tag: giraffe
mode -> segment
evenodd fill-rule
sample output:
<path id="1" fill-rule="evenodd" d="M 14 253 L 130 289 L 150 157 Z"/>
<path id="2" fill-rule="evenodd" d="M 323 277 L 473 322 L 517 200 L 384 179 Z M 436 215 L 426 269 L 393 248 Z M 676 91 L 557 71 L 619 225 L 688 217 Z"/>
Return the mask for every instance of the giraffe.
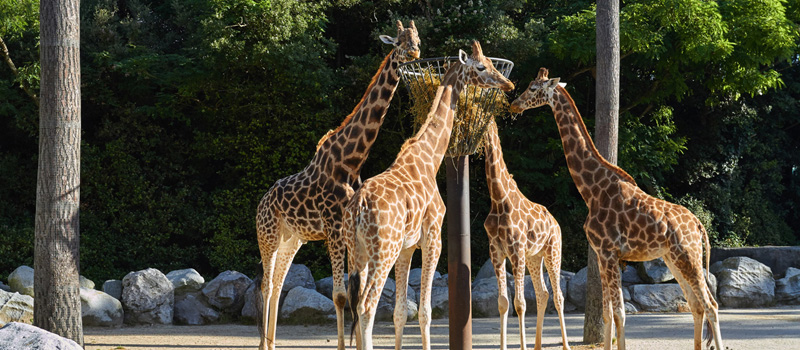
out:
<path id="1" fill-rule="evenodd" d="M 338 350 L 344 350 L 344 320 L 343 309 L 346 303 L 344 276 L 344 260 L 345 246 L 341 239 L 341 215 L 343 208 L 360 182 L 361 168 L 376 138 L 399 81 L 398 68 L 400 64 L 419 57 L 420 41 L 414 22 L 407 29 L 397 20 L 397 37 L 379 36 L 383 42 L 394 46 L 393 50 L 386 56 L 359 103 L 337 128 L 328 132 L 318 143 L 315 155 L 308 166 L 300 172 L 277 181 L 262 198 L 259 204 L 256 217 L 257 235 L 263 268 L 263 275 L 261 287 L 262 315 L 258 317 L 261 336 L 260 349 L 274 349 L 274 343 L 280 293 L 286 274 L 297 251 L 307 241 L 326 240 L 332 265 L 334 286 L 333 295 L 337 318 L 338 340 Z"/>
<path id="2" fill-rule="evenodd" d="M 710 246 L 707 233 L 699 220 L 685 207 L 652 197 L 639 188 L 633 178 L 622 169 L 610 163 L 599 154 L 572 99 L 558 78 L 548 79 L 548 69 L 541 68 L 536 79 L 530 83 L 529 88 L 511 104 L 511 110 L 517 113 L 547 104 L 551 107 L 558 126 L 570 175 L 589 209 L 584 228 L 588 241 L 597 255 L 603 293 L 604 345 L 606 350 L 611 350 L 612 320 L 617 329 L 618 349 L 625 349 L 624 323 L 625 317 L 621 287 L 619 263 L 623 261 L 645 261 L 662 257 L 680 285 L 692 311 L 694 326 L 694 349 L 702 349 L 703 322 L 707 324 L 707 346 L 713 340 L 717 350 L 723 349 L 718 316 L 718 306 L 709 289 L 703 269 L 704 248 L 706 252 L 705 266 L 709 263 Z"/>
<path id="3" fill-rule="evenodd" d="M 501 335 L 500 350 L 506 350 L 506 331 L 509 302 L 507 294 L 505 260 L 509 259 L 513 269 L 515 292 L 514 304 L 519 320 L 521 350 L 526 350 L 524 281 L 526 264 L 530 273 L 536 294 L 537 306 L 536 350 L 541 350 L 543 321 L 548 299 L 548 294 L 542 275 L 542 264 L 543 260 L 547 269 L 553 291 L 554 303 L 558 313 L 564 350 L 569 350 L 563 314 L 563 304 L 564 300 L 559 281 L 560 277 L 561 251 L 562 240 L 560 227 L 555 219 L 544 206 L 530 201 L 522 194 L 504 162 L 501 145 L 496 123 L 492 118 L 484 135 L 485 167 L 486 177 L 491 199 L 491 210 L 484 223 L 490 246 L 490 256 L 494 267 L 498 285 L 498 307 L 501 317 Z"/>
<path id="4" fill-rule="evenodd" d="M 358 350 L 372 349 L 372 331 L 377 304 L 390 269 L 394 264 L 397 290 L 394 314 L 395 336 L 395 348 L 399 350 L 402 344 L 402 334 L 406 319 L 406 299 L 408 275 L 412 254 L 419 247 L 422 251 L 421 291 L 419 317 L 423 350 L 430 350 L 431 290 L 434 270 L 441 252 L 441 227 L 445 211 L 444 203 L 438 190 L 435 177 L 449 144 L 459 94 L 465 83 L 485 88 L 498 87 L 507 92 L 515 86 L 501 74 L 483 54 L 479 42 L 473 41 L 471 56 L 460 50 L 459 59 L 450 65 L 442 79 L 426 121 L 415 135 L 404 143 L 394 163 L 384 172 L 365 181 L 344 209 L 343 230 L 348 251 L 348 268 L 351 273 L 348 288 L 348 294 L 353 315 Z"/>

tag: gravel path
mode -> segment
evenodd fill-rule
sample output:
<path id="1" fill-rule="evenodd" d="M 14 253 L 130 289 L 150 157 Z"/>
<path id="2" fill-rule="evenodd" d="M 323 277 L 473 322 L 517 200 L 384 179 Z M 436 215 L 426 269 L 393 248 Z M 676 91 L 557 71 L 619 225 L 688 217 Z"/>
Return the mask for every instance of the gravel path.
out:
<path id="1" fill-rule="evenodd" d="M 142 349 L 175 350 L 256 349 L 259 342 L 256 327 L 251 325 L 210 325 L 206 326 L 154 326 L 111 328 L 85 328 L 85 350 L 126 350 Z M 726 347 L 732 350 L 756 349 L 761 350 L 800 349 L 800 306 L 765 309 L 725 309 L 720 311 L 722 336 Z M 693 333 L 691 315 L 687 313 L 642 313 L 627 316 L 626 333 L 628 349 L 691 349 Z M 336 333 L 335 324 L 319 326 L 278 325 L 277 349 L 336 349 Z M 473 349 L 497 349 L 499 345 L 499 318 L 482 318 L 473 320 Z M 569 341 L 573 350 L 594 349 L 595 346 L 581 344 L 583 321 L 583 314 L 568 314 L 566 318 Z M 556 315 L 546 315 L 543 333 L 543 344 L 545 349 L 561 349 L 561 342 Z M 374 343 L 376 349 L 394 349 L 394 327 L 389 321 L 375 324 Z M 433 320 L 432 328 L 432 349 L 448 349 L 448 319 Z M 417 321 L 407 323 L 404 332 L 404 349 L 421 349 L 421 340 Z M 508 336 L 508 349 L 519 349 L 518 321 L 515 317 L 509 317 Z M 533 349 L 535 332 L 535 317 L 527 317 L 526 322 L 528 347 Z"/>

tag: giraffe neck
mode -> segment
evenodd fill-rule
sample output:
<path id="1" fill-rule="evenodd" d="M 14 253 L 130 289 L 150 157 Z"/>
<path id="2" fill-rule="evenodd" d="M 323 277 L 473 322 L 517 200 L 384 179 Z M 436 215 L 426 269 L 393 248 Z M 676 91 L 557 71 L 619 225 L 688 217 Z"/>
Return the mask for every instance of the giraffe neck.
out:
<path id="1" fill-rule="evenodd" d="M 362 167 L 377 136 L 392 98 L 399 82 L 398 67 L 401 63 L 398 51 L 394 50 L 386 56 L 360 101 L 339 127 L 328 132 L 320 141 L 312 164 L 327 174 L 332 174 L 336 181 L 352 184 L 358 179 Z"/>
<path id="2" fill-rule="evenodd" d="M 401 149 L 401 153 L 411 154 L 418 160 L 433 167 L 427 171 L 435 175 L 442 161 L 448 147 L 454 120 L 456 107 L 460 92 L 465 84 L 463 71 L 464 67 L 461 63 L 456 61 L 448 69 L 442 79 L 442 83 L 437 89 L 428 118 L 414 137 L 408 140 Z"/>
<path id="3" fill-rule="evenodd" d="M 487 182 L 489 188 L 490 196 L 494 202 L 506 198 L 512 186 L 516 186 L 504 160 L 498 130 L 495 121 L 491 120 L 484 135 L 485 170 Z"/>
<path id="4" fill-rule="evenodd" d="M 585 202 L 590 205 L 594 194 L 607 187 L 611 182 L 624 181 L 635 184 L 634 179 L 622 169 L 610 163 L 598 152 L 576 107 L 571 97 L 563 87 L 559 86 L 555 91 L 550 104 L 553 111 L 558 127 L 568 167 L 574 182 Z"/>

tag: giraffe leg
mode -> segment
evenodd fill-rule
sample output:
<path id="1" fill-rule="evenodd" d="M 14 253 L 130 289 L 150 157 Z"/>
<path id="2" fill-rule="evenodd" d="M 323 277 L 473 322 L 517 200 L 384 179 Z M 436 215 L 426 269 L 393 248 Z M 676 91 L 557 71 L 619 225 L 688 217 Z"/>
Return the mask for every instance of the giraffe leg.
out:
<path id="1" fill-rule="evenodd" d="M 563 346 L 563 350 L 570 350 L 567 337 L 563 311 L 564 299 L 560 285 L 561 259 L 561 241 L 560 234 L 559 234 L 552 239 L 551 238 L 550 244 L 546 246 L 544 263 L 549 275 L 555 308 L 558 314 L 561 331 Z"/>
<path id="2" fill-rule="evenodd" d="M 275 266 L 274 267 L 272 295 L 269 307 L 269 323 L 267 335 L 267 342 L 270 349 L 274 349 L 274 345 L 276 332 L 276 326 L 279 313 L 279 303 L 281 292 L 286 275 L 291 265 L 293 259 L 303 242 L 297 235 L 291 235 L 287 240 L 280 243 L 277 253 Z"/>
<path id="3" fill-rule="evenodd" d="M 408 277 L 411 259 L 416 248 L 412 247 L 401 252 L 395 265 L 396 293 L 395 308 L 393 318 L 395 329 L 395 349 L 400 350 L 402 347 L 402 340 L 403 330 L 406 324 L 408 318 L 407 311 L 407 303 Z"/>
<path id="4" fill-rule="evenodd" d="M 501 250 L 497 247 L 497 243 L 491 242 L 490 247 L 490 256 L 495 272 L 498 288 L 498 309 L 500 317 L 500 350 L 506 350 L 506 345 L 507 321 L 509 305 L 507 286 L 505 263 L 505 258 L 502 254 Z M 496 237 L 496 235 L 491 236 Z"/>
<path id="5" fill-rule="evenodd" d="M 535 350 L 541 350 L 543 321 L 547 305 L 548 295 L 542 274 L 542 264 L 543 254 L 538 254 L 530 258 L 528 265 L 528 269 L 530 270 L 532 282 L 535 292 L 537 304 L 537 316 L 536 338 Z"/>
<path id="6" fill-rule="evenodd" d="M 269 314 L 270 310 L 269 306 L 272 298 L 276 297 L 273 293 L 273 283 L 274 269 L 278 250 L 283 229 L 280 224 L 278 217 L 269 207 L 270 200 L 263 199 L 259 207 L 257 218 L 257 236 L 262 264 L 263 271 L 260 288 L 261 296 L 260 315 L 257 315 L 257 324 L 260 336 L 259 350 L 274 349 L 274 342 L 267 342 L 267 335 L 269 332 Z"/>
<path id="7" fill-rule="evenodd" d="M 391 267 L 398 258 L 399 252 L 392 252 L 390 258 L 385 260 L 368 263 L 369 268 L 366 274 L 366 278 L 361 277 L 365 284 L 364 292 L 361 297 L 362 303 L 359 303 L 359 321 L 361 325 L 361 336 L 362 350 L 373 350 L 372 333 L 375 315 L 381 294 L 383 289 Z"/>
<path id="8" fill-rule="evenodd" d="M 603 294 L 603 298 L 604 338 L 605 350 L 611 350 L 612 340 L 612 326 L 616 326 L 617 334 L 617 346 L 618 350 L 625 350 L 625 344 L 624 327 L 625 319 L 624 306 L 621 285 L 621 275 L 619 267 L 619 259 L 615 255 L 611 256 L 602 256 L 598 253 L 598 260 Z"/>
<path id="9" fill-rule="evenodd" d="M 332 296 L 335 308 L 337 320 L 337 329 L 338 339 L 337 350 L 345 350 L 344 333 L 344 309 L 347 299 L 344 283 L 344 271 L 345 245 L 341 236 L 328 240 L 328 246 L 332 267 L 333 287 Z"/>
<path id="10" fill-rule="evenodd" d="M 426 210 L 422 225 L 422 234 L 420 240 L 420 245 L 422 249 L 422 266 L 420 290 L 419 313 L 419 318 L 422 342 L 422 350 L 430 350 L 431 299 L 431 293 L 433 278 L 438 261 L 441 254 L 442 245 L 441 234 L 441 229 L 445 211 L 445 205 L 438 191 L 435 191 L 431 203 Z"/>
<path id="11" fill-rule="evenodd" d="M 664 260 L 666 264 L 676 278 L 680 285 L 688 302 L 693 315 L 694 325 L 694 349 L 698 350 L 703 348 L 702 343 L 702 329 L 704 321 L 708 321 L 710 335 L 715 340 L 715 346 L 719 349 L 723 349 L 719 330 L 718 313 L 718 306 L 712 296 L 711 292 L 706 283 L 702 268 L 702 263 L 700 258 L 692 259 L 685 254 L 675 258 L 665 255 Z M 681 265 L 684 269 L 678 268 L 677 259 L 681 259 Z M 689 263 L 694 260 L 696 263 Z"/>

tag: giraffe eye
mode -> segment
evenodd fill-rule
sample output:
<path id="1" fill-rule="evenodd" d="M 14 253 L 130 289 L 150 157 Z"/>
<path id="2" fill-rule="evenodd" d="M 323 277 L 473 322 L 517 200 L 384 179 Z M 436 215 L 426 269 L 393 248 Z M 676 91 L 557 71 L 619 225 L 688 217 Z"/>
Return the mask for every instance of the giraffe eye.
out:
<path id="1" fill-rule="evenodd" d="M 487 68 L 484 65 L 480 64 L 477 66 L 477 70 L 479 71 L 483 71 Z"/>

